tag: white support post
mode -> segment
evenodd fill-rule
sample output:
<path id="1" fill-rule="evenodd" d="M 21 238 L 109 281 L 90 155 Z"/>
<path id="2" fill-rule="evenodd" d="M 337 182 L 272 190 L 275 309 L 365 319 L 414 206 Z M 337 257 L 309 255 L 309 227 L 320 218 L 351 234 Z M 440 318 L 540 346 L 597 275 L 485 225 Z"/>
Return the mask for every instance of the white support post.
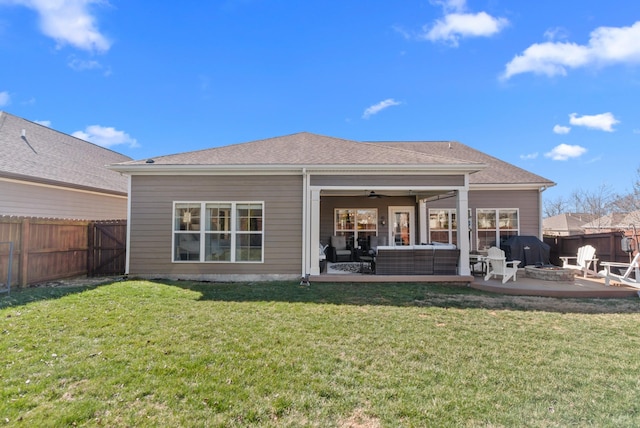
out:
<path id="1" fill-rule="evenodd" d="M 320 254 L 319 250 L 320 240 L 320 189 L 311 189 L 308 194 L 310 196 L 309 213 L 308 217 L 310 221 L 310 223 L 307 228 L 309 234 L 306 241 L 309 246 L 310 244 L 310 256 L 307 262 L 308 267 L 307 272 L 313 275 L 320 275 L 319 258 Z"/>
<path id="2" fill-rule="evenodd" d="M 426 243 L 430 242 L 430 241 L 427 235 L 427 224 L 428 218 L 426 206 L 426 201 L 423 199 L 419 199 L 419 211 L 418 215 L 420 232 L 420 238 L 419 243 Z"/>
<path id="3" fill-rule="evenodd" d="M 459 275 L 470 275 L 469 253 L 470 251 L 469 233 L 468 200 L 468 189 L 461 189 L 456 192 L 457 225 L 458 239 L 457 238 L 458 247 L 460 250 L 460 256 Z"/>

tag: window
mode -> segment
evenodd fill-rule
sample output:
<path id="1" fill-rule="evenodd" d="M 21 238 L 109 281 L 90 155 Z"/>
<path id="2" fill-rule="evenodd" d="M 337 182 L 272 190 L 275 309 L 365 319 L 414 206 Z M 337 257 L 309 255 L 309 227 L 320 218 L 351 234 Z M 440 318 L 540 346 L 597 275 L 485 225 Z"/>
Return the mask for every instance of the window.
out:
<path id="1" fill-rule="evenodd" d="M 476 209 L 477 223 L 477 237 L 478 249 L 485 251 L 492 246 L 500 246 L 500 243 L 512 236 L 519 235 L 518 209 Z"/>
<path id="2" fill-rule="evenodd" d="M 457 245 L 457 209 L 428 209 L 429 229 L 429 242 L 436 242 L 453 244 Z M 471 211 L 469 208 L 468 213 L 468 218 L 471 219 Z"/>
<path id="3" fill-rule="evenodd" d="M 456 209 L 429 209 L 429 242 L 435 242 L 457 244 L 457 232 Z"/>
<path id="4" fill-rule="evenodd" d="M 173 233 L 174 237 L 173 248 L 173 261 L 218 262 L 263 262 L 263 202 L 175 202 L 174 207 Z"/>
<path id="5" fill-rule="evenodd" d="M 366 244 L 369 236 L 377 236 L 378 213 L 377 209 L 335 209 L 334 214 L 334 234 L 338 236 L 346 236 L 348 245 L 359 245 L 361 246 Z"/>

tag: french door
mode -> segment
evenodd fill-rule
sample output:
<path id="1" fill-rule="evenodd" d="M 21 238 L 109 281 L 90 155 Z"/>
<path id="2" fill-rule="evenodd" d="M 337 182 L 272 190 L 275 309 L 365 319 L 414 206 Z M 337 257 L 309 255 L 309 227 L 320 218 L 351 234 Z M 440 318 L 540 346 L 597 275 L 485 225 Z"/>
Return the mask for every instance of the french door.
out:
<path id="1" fill-rule="evenodd" d="M 394 246 L 401 246 L 414 245 L 415 241 L 414 235 L 415 215 L 415 207 L 410 206 L 408 207 L 389 207 L 389 242 Z"/>

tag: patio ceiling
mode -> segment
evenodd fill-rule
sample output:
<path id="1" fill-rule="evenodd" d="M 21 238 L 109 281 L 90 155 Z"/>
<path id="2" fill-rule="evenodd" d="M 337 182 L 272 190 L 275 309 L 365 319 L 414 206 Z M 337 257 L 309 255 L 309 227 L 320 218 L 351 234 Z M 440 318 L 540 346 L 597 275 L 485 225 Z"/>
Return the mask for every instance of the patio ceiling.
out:
<path id="1" fill-rule="evenodd" d="M 327 197 L 331 196 L 340 197 L 370 197 L 372 191 L 376 196 L 371 196 L 373 198 L 379 197 L 383 198 L 388 197 L 399 197 L 414 196 L 418 199 L 436 200 L 455 196 L 455 192 L 448 190 L 428 190 L 394 189 L 377 189 L 373 188 L 364 190 L 358 189 L 335 189 L 321 190 L 320 195 Z"/>

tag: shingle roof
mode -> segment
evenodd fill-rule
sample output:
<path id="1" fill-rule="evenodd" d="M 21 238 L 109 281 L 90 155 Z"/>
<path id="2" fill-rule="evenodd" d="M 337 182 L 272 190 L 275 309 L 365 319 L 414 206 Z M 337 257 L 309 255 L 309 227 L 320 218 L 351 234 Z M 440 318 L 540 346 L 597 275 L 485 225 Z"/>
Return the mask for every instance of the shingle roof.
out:
<path id="1" fill-rule="evenodd" d="M 558 232 L 556 233 L 574 233 L 583 232 L 583 226 L 594 219 L 595 215 L 580 213 L 565 213 L 543 219 L 543 231 L 546 233 Z"/>
<path id="2" fill-rule="evenodd" d="M 488 165 L 488 167 L 469 176 L 470 184 L 513 184 L 534 183 L 549 186 L 556 185 L 552 181 L 494 157 L 461 143 L 453 141 L 416 141 L 412 142 L 377 142 L 376 144 L 384 145 L 390 147 L 398 147 L 413 151 L 465 161 L 482 163 Z"/>
<path id="3" fill-rule="evenodd" d="M 470 184 L 532 184 L 538 186 L 552 186 L 556 184 L 549 180 L 457 142 L 433 142 L 429 141 L 411 142 L 360 142 L 303 132 L 295 134 L 220 147 L 152 158 L 155 165 L 204 166 L 209 165 L 240 166 L 244 165 L 259 166 L 266 165 L 319 166 L 325 165 L 348 166 L 373 165 L 407 167 L 412 165 L 442 167 L 450 166 L 467 167 L 479 171 L 470 175 Z M 146 164 L 145 159 L 126 163 L 133 166 Z"/>
<path id="4" fill-rule="evenodd" d="M 583 228 L 588 229 L 625 229 L 633 225 L 638 229 L 640 226 L 640 211 L 633 211 L 628 213 L 614 213 L 600 217 L 584 225 Z"/>
<path id="5" fill-rule="evenodd" d="M 114 171 L 107 169 L 106 165 L 130 160 L 131 158 L 113 151 L 4 112 L 0 112 L 0 176 L 18 179 L 119 194 L 127 194 L 128 178 Z"/>
<path id="6" fill-rule="evenodd" d="M 197 151 L 162 156 L 153 158 L 154 165 L 290 165 L 294 166 L 353 165 L 428 165 L 473 166 L 477 162 L 447 157 L 443 157 L 425 152 L 411 151 L 401 147 L 388 147 L 384 145 L 354 141 L 303 132 L 295 134 Z M 145 164 L 145 160 L 126 163 L 130 165 Z M 478 162 L 476 166 L 483 167 Z"/>

